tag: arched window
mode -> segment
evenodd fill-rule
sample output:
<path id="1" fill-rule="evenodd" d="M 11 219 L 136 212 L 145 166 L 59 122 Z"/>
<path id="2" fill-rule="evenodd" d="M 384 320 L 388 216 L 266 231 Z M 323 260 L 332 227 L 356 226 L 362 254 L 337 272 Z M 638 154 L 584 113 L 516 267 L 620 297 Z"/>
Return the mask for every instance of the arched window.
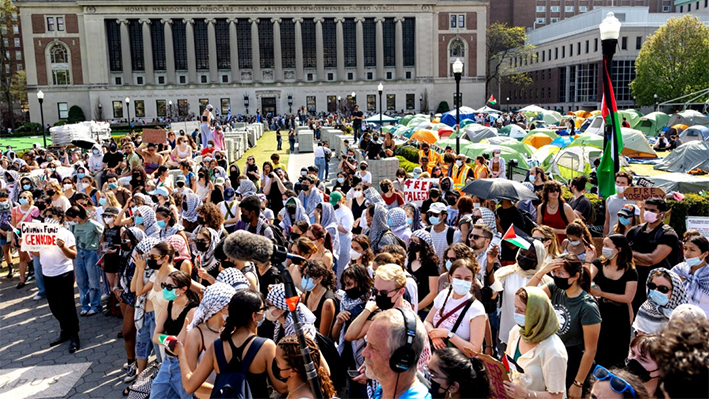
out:
<path id="1" fill-rule="evenodd" d="M 448 66 L 449 76 L 453 76 L 453 64 L 457 59 L 461 59 L 464 64 L 463 74 L 465 75 L 467 68 L 465 61 L 466 45 L 465 41 L 458 37 L 452 39 L 449 45 L 448 58 Z"/>
<path id="2" fill-rule="evenodd" d="M 68 50 L 64 44 L 54 42 L 49 49 L 50 67 L 52 78 L 53 85 L 67 85 L 71 84 L 69 61 L 69 55 Z"/>

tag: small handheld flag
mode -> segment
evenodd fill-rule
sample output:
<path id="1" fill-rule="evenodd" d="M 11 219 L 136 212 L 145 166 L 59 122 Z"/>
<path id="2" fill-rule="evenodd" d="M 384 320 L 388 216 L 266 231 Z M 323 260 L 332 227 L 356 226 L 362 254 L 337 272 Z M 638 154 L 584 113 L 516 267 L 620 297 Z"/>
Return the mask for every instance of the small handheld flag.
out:
<path id="1" fill-rule="evenodd" d="M 493 105 L 497 104 L 497 102 L 494 96 L 495 95 L 491 95 L 487 102 L 490 104 L 494 104 Z"/>
<path id="2" fill-rule="evenodd" d="M 524 369 L 508 355 L 506 353 L 502 360 L 506 371 L 508 374 L 513 371 L 517 373 L 524 374 Z"/>
<path id="3" fill-rule="evenodd" d="M 510 225 L 510 227 L 504 235 L 502 240 L 509 242 L 518 247 L 526 250 L 530 248 L 531 243 L 516 233 L 514 225 Z"/>

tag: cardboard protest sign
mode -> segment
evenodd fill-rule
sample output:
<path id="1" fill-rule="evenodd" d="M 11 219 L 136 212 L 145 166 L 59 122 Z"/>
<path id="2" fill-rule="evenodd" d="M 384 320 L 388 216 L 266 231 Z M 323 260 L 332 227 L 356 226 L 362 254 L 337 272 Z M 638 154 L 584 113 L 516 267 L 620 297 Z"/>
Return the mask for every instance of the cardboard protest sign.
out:
<path id="1" fill-rule="evenodd" d="M 476 357 L 483 361 L 485 365 L 490 383 L 490 398 L 503 399 L 510 399 L 505 390 L 504 383 L 506 381 L 510 381 L 504 365 L 502 363 L 491 356 L 475 352 L 469 348 L 465 348 L 465 353 L 470 357 Z"/>
<path id="2" fill-rule="evenodd" d="M 665 198 L 666 194 L 661 188 L 653 187 L 639 187 L 629 187 L 624 191 L 625 199 L 633 201 L 646 200 L 650 198 Z"/>
<path id="3" fill-rule="evenodd" d="M 413 202 L 420 206 L 421 206 L 423 201 L 429 198 L 429 192 L 431 184 L 438 183 L 438 179 L 409 179 L 404 183 L 405 185 L 404 190 L 405 202 Z"/>
<path id="4" fill-rule="evenodd" d="M 48 224 L 32 222 L 24 222 L 21 227 L 22 235 L 22 239 L 21 250 L 36 252 L 54 247 L 56 247 L 56 240 L 60 225 L 56 224 Z"/>
<path id="5" fill-rule="evenodd" d="M 699 231 L 702 236 L 709 238 L 709 217 L 695 216 L 687 216 L 686 223 L 687 230 L 693 229 Z"/>
<path id="6" fill-rule="evenodd" d="M 162 129 L 143 129 L 143 142 L 148 143 L 155 143 L 157 144 L 165 142 L 167 137 L 167 131 Z"/>

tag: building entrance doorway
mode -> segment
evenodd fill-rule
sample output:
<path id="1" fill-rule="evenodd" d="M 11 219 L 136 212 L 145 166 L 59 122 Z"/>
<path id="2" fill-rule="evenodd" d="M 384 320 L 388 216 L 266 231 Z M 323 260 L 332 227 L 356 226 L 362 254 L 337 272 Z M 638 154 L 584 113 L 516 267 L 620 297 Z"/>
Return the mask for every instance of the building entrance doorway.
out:
<path id="1" fill-rule="evenodd" d="M 268 116 L 270 112 L 270 116 L 275 116 L 277 111 L 276 106 L 276 98 L 274 97 L 263 97 L 261 100 L 262 102 L 261 106 L 262 116 Z"/>

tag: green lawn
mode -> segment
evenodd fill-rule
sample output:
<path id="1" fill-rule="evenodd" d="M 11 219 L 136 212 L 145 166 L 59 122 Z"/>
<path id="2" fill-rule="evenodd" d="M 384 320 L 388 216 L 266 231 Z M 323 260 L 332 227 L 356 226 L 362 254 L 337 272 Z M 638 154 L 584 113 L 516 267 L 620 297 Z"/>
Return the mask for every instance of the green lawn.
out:
<path id="1" fill-rule="evenodd" d="M 283 142 L 281 151 L 277 151 L 276 131 L 266 131 L 262 137 L 257 141 L 257 146 L 249 149 L 236 163 L 242 171 L 243 174 L 245 164 L 248 156 L 254 156 L 256 163 L 261 171 L 263 163 L 270 160 L 270 156 L 274 153 L 278 153 L 280 156 L 280 162 L 287 170 L 290 152 L 287 137 L 287 131 L 282 131 Z"/>
<path id="2" fill-rule="evenodd" d="M 0 138 L 0 147 L 4 150 L 6 146 L 11 145 L 16 152 L 22 151 L 31 148 L 33 143 L 39 143 L 41 147 L 43 144 L 43 139 L 41 135 L 34 136 L 20 137 L 15 137 L 4 134 Z M 51 145 L 51 141 L 49 133 L 47 135 L 47 145 Z"/>

